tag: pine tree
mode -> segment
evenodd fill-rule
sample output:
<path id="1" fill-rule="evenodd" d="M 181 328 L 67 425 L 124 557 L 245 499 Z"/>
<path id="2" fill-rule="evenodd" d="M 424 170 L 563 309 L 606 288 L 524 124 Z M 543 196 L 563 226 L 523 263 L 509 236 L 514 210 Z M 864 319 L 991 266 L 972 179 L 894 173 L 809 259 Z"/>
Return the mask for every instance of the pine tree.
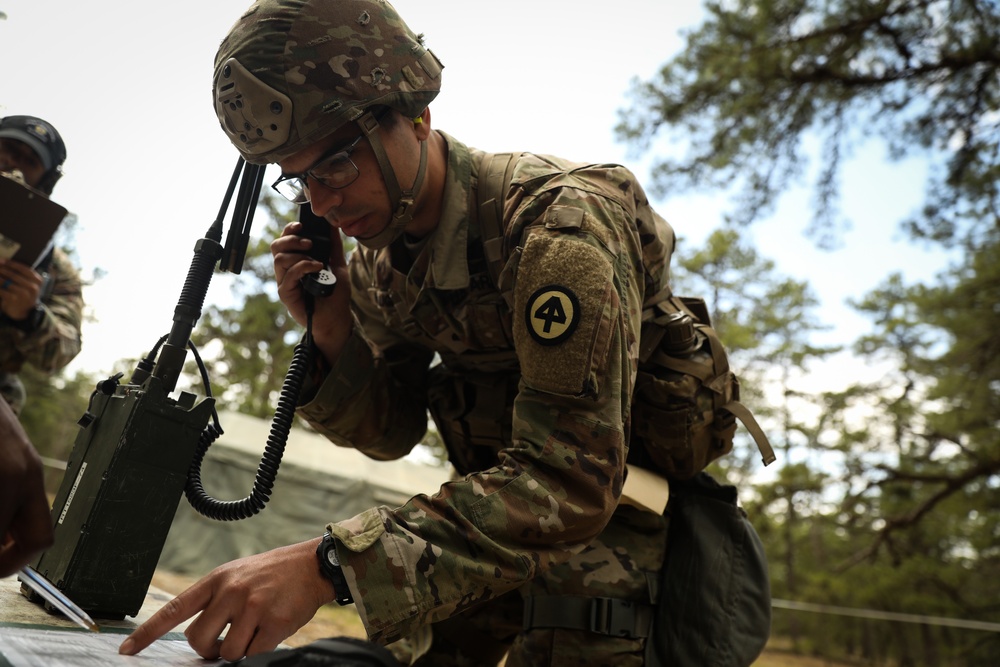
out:
<path id="1" fill-rule="evenodd" d="M 924 211 L 906 224 L 914 235 L 943 242 L 979 245 L 983 234 L 997 228 L 1000 120 L 995 111 L 1000 103 L 1000 5 L 991 0 L 713 0 L 706 3 L 707 20 L 687 34 L 685 47 L 650 81 L 634 83 L 632 107 L 621 112 L 618 133 L 639 149 L 676 146 L 682 155 L 660 155 L 654 172 L 655 192 L 664 194 L 706 187 L 721 188 L 737 182 L 741 187 L 732 216 L 736 222 L 749 222 L 768 212 L 779 195 L 805 170 L 812 138 L 822 146 L 813 229 L 820 239 L 834 231 L 840 167 L 855 145 L 876 136 L 887 142 L 893 158 L 929 154 L 938 166 L 929 179 Z"/>

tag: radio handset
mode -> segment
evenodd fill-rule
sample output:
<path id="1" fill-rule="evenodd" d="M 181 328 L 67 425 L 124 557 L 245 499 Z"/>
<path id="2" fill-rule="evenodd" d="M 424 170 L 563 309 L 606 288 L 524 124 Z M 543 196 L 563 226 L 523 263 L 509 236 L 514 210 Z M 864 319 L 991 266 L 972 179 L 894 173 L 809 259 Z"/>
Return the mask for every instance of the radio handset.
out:
<path id="1" fill-rule="evenodd" d="M 313 213 L 311 206 L 308 202 L 300 205 L 300 222 L 303 227 L 302 236 L 311 239 L 313 243 L 307 254 L 314 259 L 323 263 L 323 267 L 320 271 L 304 276 L 301 280 L 302 285 L 306 292 L 316 297 L 327 297 L 335 290 L 336 278 L 329 266 L 329 262 L 331 247 L 331 226 L 325 219 Z"/>

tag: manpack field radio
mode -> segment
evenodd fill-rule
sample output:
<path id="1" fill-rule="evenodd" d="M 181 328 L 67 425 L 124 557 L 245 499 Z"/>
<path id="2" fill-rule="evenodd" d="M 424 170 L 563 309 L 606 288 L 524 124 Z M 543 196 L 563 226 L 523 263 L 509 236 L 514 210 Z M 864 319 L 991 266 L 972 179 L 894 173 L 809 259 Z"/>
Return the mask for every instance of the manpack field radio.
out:
<path id="1" fill-rule="evenodd" d="M 122 383 L 120 373 L 101 382 L 93 392 L 52 509 L 55 543 L 38 558 L 34 568 L 94 617 L 121 618 L 139 613 L 183 492 L 201 514 L 217 520 L 237 520 L 252 516 L 264 508 L 271 493 L 312 349 L 309 330 L 296 349 L 278 403 L 270 433 L 251 493 L 241 500 L 219 501 L 205 493 L 199 473 L 207 449 L 222 434 L 208 377 L 189 336 L 198 320 L 216 263 L 221 269 L 239 274 L 248 244 L 250 224 L 260 191 L 264 168 L 239 160 L 218 216 L 205 237 L 197 242 L 189 272 L 176 308 L 170 333 L 159 340 L 150 353 L 138 363 L 130 379 Z M 205 397 L 188 392 L 173 392 L 190 348 L 201 370 Z M 222 222 L 238 184 L 239 194 L 225 248 L 221 243 Z M 24 585 L 21 592 L 39 603 L 45 602 Z"/>
<path id="2" fill-rule="evenodd" d="M 177 400 L 170 398 L 158 377 L 150 377 L 144 384 L 109 386 L 110 394 L 96 394 L 89 411 L 94 420 L 79 432 L 54 504 L 55 544 L 38 559 L 34 568 L 93 616 L 119 618 L 139 612 L 168 533 L 158 527 L 169 527 L 178 506 L 201 433 L 212 415 L 213 399 L 198 400 L 194 394 L 183 392 Z"/>

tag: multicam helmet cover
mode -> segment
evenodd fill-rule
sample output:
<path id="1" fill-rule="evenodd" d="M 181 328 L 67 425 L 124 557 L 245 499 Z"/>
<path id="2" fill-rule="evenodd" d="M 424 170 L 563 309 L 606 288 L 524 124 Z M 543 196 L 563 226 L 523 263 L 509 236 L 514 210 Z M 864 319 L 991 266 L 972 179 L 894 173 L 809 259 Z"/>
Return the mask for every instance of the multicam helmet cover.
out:
<path id="1" fill-rule="evenodd" d="M 215 108 L 222 127 L 246 160 L 258 164 L 278 162 L 362 116 L 367 107 L 386 105 L 411 118 L 418 116 L 436 96 L 440 88 L 442 64 L 422 43 L 422 38 L 412 32 L 389 2 L 382 0 L 257 0 L 233 26 L 218 50 L 215 61 L 214 88 Z"/>

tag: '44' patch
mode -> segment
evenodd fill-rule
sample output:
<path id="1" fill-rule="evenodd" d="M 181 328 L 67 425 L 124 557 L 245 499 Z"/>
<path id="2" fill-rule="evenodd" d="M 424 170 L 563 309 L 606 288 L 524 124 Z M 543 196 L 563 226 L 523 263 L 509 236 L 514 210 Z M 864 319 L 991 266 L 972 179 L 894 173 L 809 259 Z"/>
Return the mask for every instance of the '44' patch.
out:
<path id="1" fill-rule="evenodd" d="M 572 291 L 565 287 L 557 285 L 550 285 L 538 289 L 528 301 L 525 313 L 525 321 L 529 334 L 541 345 L 554 345 L 564 341 L 575 331 L 580 319 L 580 307 L 578 298 Z"/>

